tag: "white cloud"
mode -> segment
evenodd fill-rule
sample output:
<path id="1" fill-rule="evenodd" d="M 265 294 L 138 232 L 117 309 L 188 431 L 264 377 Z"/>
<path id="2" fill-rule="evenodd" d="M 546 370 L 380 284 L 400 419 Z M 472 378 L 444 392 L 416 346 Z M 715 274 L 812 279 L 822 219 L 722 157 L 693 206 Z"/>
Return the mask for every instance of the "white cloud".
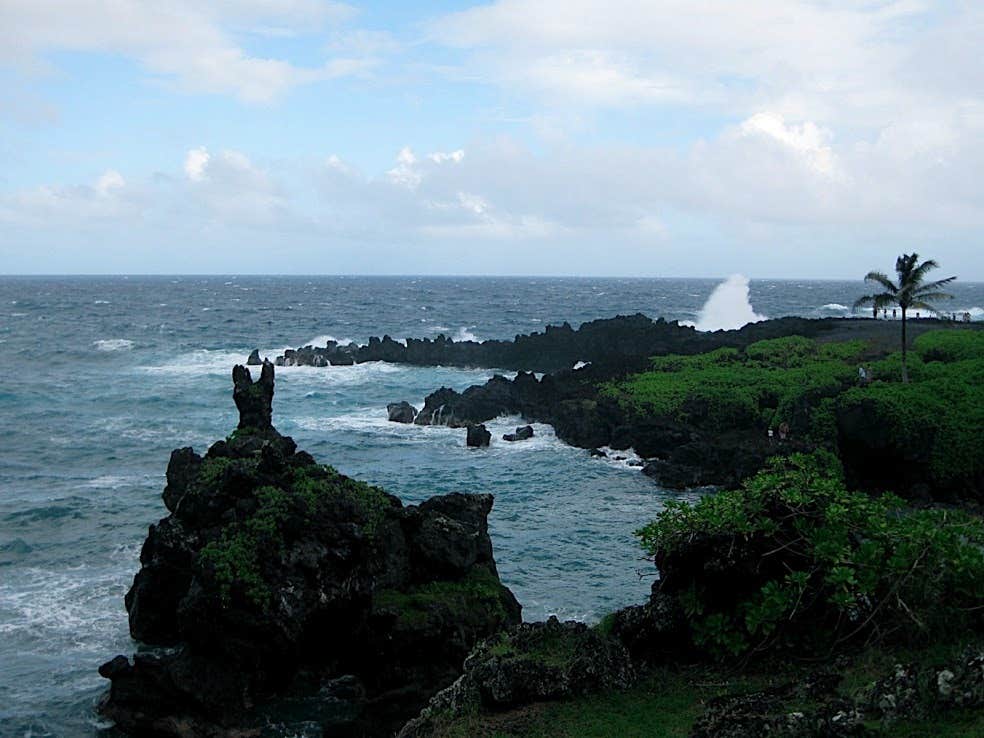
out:
<path id="1" fill-rule="evenodd" d="M 108 196 L 112 194 L 114 190 L 119 190 L 125 186 L 125 181 L 121 174 L 114 170 L 109 170 L 100 176 L 96 183 L 95 188 L 96 192 L 103 196 Z"/>
<path id="2" fill-rule="evenodd" d="M 741 135 L 746 136 L 764 135 L 789 149 L 810 167 L 821 174 L 832 175 L 835 167 L 833 151 L 827 144 L 831 136 L 830 132 L 809 121 L 796 125 L 787 125 L 781 115 L 766 112 L 756 114 L 743 122 L 740 128 Z"/>
<path id="3" fill-rule="evenodd" d="M 210 157 L 205 147 L 198 147 L 188 151 L 184 163 L 184 171 L 189 180 L 196 181 L 203 180 L 205 168 L 209 161 Z"/>
<path id="4" fill-rule="evenodd" d="M 465 53 L 464 66 L 470 77 L 503 86 L 506 90 L 535 95 L 548 104 L 580 108 L 691 104 L 744 118 L 764 109 L 794 120 L 813 120 L 825 125 L 839 121 L 880 126 L 909 107 L 914 99 L 937 96 L 943 78 L 967 80 L 960 88 L 979 95 L 981 74 L 968 72 L 960 66 L 980 67 L 967 43 L 967 23 L 980 25 L 981 4 L 959 3 L 944 9 L 923 0 L 838 0 L 832 3 L 809 0 L 599 0 L 501 0 L 437 18 L 428 26 L 431 40 Z M 960 42 L 934 37 L 945 28 L 950 36 L 962 35 Z M 914 85 L 914 70 L 936 69 L 932 80 L 921 70 Z M 946 62 L 950 46 L 960 52 L 960 58 Z"/>
<path id="5" fill-rule="evenodd" d="M 0 6 L 0 62 L 38 66 L 43 55 L 52 51 L 89 51 L 122 54 L 138 61 L 151 73 L 176 82 L 183 89 L 195 92 L 231 94 L 247 102 L 266 103 L 299 85 L 361 73 L 373 64 L 372 60 L 353 57 L 326 59 L 321 65 L 300 67 L 281 59 L 252 56 L 237 43 L 232 33 L 261 24 L 272 24 L 291 33 L 304 34 L 351 15 L 350 6 L 322 0 L 290 0 L 282 3 L 271 0 L 225 0 L 213 3 L 200 3 L 187 0 L 162 0 L 152 3 L 139 0 L 5 0 Z"/>
<path id="6" fill-rule="evenodd" d="M 616 263 L 667 263 L 679 273 L 715 272 L 742 266 L 734 260 L 748 251 L 770 266 L 787 257 L 800 263 L 820 253 L 830 269 L 865 257 L 853 246 L 860 234 L 891 233 L 885 248 L 903 248 L 904 237 L 922 238 L 935 227 L 947 238 L 984 229 L 984 195 L 976 185 L 976 173 L 984 164 L 984 110 L 971 106 L 960 116 L 929 114 L 866 142 L 839 142 L 819 125 L 763 111 L 687 148 L 623 146 L 568 146 L 537 153 L 508 138 L 477 141 L 468 147 L 417 155 L 408 146 L 398 152 L 392 166 L 377 175 L 366 174 L 336 155 L 297 161 L 257 162 L 241 151 L 193 148 L 174 164 L 173 172 L 125 179 L 113 168 L 90 185 L 50 186 L 0 196 L 0 221 L 34 234 L 58 232 L 66 244 L 97 227 L 117 236 L 146 228 L 151 241 L 166 232 L 191 245 L 218 238 L 232 250 L 265 234 L 262 249 L 308 243 L 312 260 L 331 244 L 348 243 L 366 260 L 395 244 L 407 250 L 403 269 L 413 271 L 412 253 L 428 254 L 444 248 L 466 248 L 466 264 L 493 264 L 467 247 L 472 243 L 494 244 L 493 252 L 556 272 L 584 269 L 620 271 Z M 388 258 L 364 263 L 361 269 L 400 269 Z M 721 230 L 709 238 L 707 222 L 719 224 Z"/>

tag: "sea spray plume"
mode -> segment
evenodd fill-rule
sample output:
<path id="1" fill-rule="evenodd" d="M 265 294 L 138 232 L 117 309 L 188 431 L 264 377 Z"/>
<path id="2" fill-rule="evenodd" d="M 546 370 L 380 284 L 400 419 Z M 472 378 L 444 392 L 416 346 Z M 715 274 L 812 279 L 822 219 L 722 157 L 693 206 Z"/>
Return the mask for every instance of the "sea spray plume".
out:
<path id="1" fill-rule="evenodd" d="M 733 274 L 715 288 L 701 310 L 695 326 L 698 331 L 708 331 L 737 329 L 749 323 L 765 320 L 766 316 L 755 313 L 749 301 L 749 279 L 742 274 Z"/>

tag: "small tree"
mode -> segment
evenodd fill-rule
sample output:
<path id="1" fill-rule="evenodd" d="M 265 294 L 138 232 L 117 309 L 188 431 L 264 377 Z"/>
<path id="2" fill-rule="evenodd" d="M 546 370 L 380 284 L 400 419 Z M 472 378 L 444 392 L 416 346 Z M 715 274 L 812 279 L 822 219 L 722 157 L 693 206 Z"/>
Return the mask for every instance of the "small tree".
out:
<path id="1" fill-rule="evenodd" d="M 882 286 L 885 291 L 861 297 L 854 304 L 855 310 L 870 304 L 877 315 L 877 309 L 897 304 L 901 310 L 902 372 L 902 381 L 908 383 L 907 360 L 907 333 L 906 328 L 907 312 L 909 308 L 925 309 L 934 312 L 940 312 L 928 302 L 941 299 L 952 299 L 952 295 L 941 291 L 942 287 L 955 280 L 955 276 L 931 282 L 924 282 L 925 274 L 939 266 L 934 260 L 918 261 L 918 254 L 903 254 L 897 258 L 895 267 L 898 283 L 894 283 L 882 272 L 871 271 L 864 278 L 864 282 L 873 282 Z"/>

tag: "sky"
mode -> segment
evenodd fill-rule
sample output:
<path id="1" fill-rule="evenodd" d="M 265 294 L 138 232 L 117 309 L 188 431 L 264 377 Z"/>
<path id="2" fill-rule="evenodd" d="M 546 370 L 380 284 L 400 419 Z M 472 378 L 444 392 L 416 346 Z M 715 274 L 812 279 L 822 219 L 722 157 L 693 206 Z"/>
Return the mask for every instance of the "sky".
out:
<path id="1" fill-rule="evenodd" d="M 984 281 L 984 3 L 976 0 L 500 0 L 485 3 L 296 0 L 0 0 L 0 273 L 423 274 L 717 276 L 740 272 L 755 278 L 858 278 L 871 269 L 891 271 L 898 253 L 915 251 L 965 280 Z"/>

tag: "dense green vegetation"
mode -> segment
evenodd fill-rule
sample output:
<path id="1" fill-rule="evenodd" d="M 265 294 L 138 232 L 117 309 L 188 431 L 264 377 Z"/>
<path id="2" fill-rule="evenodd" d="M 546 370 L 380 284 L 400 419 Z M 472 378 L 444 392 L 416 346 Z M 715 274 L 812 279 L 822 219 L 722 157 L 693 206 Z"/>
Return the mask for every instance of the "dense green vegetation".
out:
<path id="1" fill-rule="evenodd" d="M 956 484 L 958 480 L 984 474 L 984 446 L 979 433 L 984 426 L 984 331 L 953 330 L 928 332 L 914 342 L 914 353 L 908 359 L 909 385 L 895 380 L 899 375 L 900 357 L 895 353 L 871 365 L 874 382 L 867 387 L 850 389 L 838 401 L 841 408 L 863 405 L 866 412 L 874 415 L 885 428 L 892 444 L 898 449 L 916 449 L 925 453 L 934 479 L 942 486 Z"/>
<path id="2" fill-rule="evenodd" d="M 602 394 L 616 399 L 630 417 L 663 417 L 686 423 L 713 432 L 740 430 L 760 432 L 787 422 L 795 439 L 835 451 L 838 447 L 837 413 L 860 406 L 873 418 L 899 456 L 925 458 L 933 483 L 943 487 L 984 474 L 984 443 L 980 442 L 979 431 L 984 425 L 984 331 L 953 329 L 926 332 L 915 341 L 908 365 L 910 384 L 901 383 L 901 353 L 894 353 L 873 361 L 866 360 L 866 346 L 861 342 L 821 343 L 797 336 L 758 342 L 742 350 L 724 349 L 693 356 L 666 356 L 653 358 L 651 370 L 601 387 Z M 859 387 L 858 366 L 863 362 L 870 380 Z"/>
<path id="3" fill-rule="evenodd" d="M 694 576 L 688 583 L 676 583 L 677 596 L 686 613 L 695 644 L 715 654 L 740 654 L 782 646 L 831 650 L 851 641 L 907 637 L 935 638 L 953 628 L 965 628 L 979 615 L 984 596 L 984 525 L 979 518 L 953 510 L 907 510 L 900 499 L 890 494 L 875 497 L 845 489 L 837 459 L 827 452 L 778 458 L 738 490 L 723 491 L 695 502 L 671 501 L 656 519 L 636 532 L 643 546 L 659 563 L 687 550 L 696 539 L 714 542 L 712 551 L 726 550 L 736 572 L 741 571 L 746 579 L 723 593 L 719 582 Z M 749 575 L 741 560 L 751 561 L 755 575 Z"/>
<path id="4" fill-rule="evenodd" d="M 241 520 L 226 525 L 217 539 L 205 545 L 198 556 L 198 566 L 215 580 L 222 602 L 228 606 L 238 592 L 257 608 L 266 609 L 270 603 L 271 590 L 264 578 L 264 563 L 282 552 L 292 519 L 300 524 L 318 514 L 319 507 L 330 504 L 347 504 L 352 506 L 366 535 L 371 540 L 385 514 L 386 507 L 392 504 L 390 498 L 380 489 L 342 475 L 329 465 L 311 465 L 297 468 L 277 485 L 266 485 L 254 491 L 255 510 Z M 223 476 L 238 465 L 248 464 L 251 470 L 256 470 L 257 460 L 234 460 L 220 457 L 204 461 L 197 482 L 200 487 L 211 490 L 221 485 Z"/>
<path id="5" fill-rule="evenodd" d="M 802 431 L 810 429 L 809 412 L 825 398 L 833 398 L 857 382 L 857 365 L 865 347 L 861 341 L 822 344 L 799 335 L 753 343 L 743 351 L 727 348 L 691 356 L 672 355 L 653 358 L 651 370 L 605 386 L 602 394 L 615 398 L 632 414 L 667 417 L 709 428 L 764 428 L 786 422 Z"/>

